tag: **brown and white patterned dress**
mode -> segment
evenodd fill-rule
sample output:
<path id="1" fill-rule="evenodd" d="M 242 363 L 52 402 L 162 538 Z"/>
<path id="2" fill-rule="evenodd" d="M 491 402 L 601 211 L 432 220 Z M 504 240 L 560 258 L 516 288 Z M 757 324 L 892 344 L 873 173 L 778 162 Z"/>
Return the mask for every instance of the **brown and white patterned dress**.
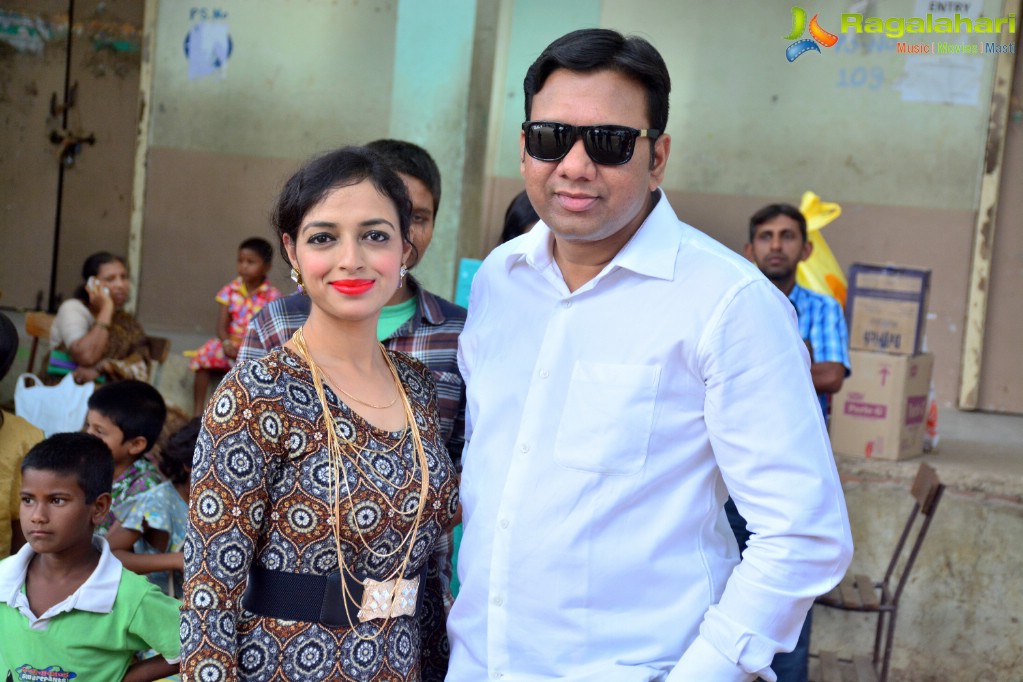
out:
<path id="1" fill-rule="evenodd" d="M 326 442 L 324 417 L 307 364 L 293 351 L 280 347 L 259 360 L 239 364 L 220 384 L 204 417 L 193 466 L 189 532 L 184 545 L 185 577 L 181 627 L 183 680 L 197 682 L 315 680 L 414 682 L 443 676 L 447 651 L 440 591 L 426 589 L 418 616 L 369 621 L 354 628 L 282 620 L 250 613 L 240 607 L 250 565 L 277 571 L 325 575 L 337 570 L 338 563 L 329 493 L 331 467 Z M 342 494 L 340 534 L 344 565 L 354 573 L 387 576 L 400 566 L 406 551 L 393 552 L 412 527 L 420 493 L 417 456 L 410 436 L 392 450 L 403 434 L 373 428 L 324 387 L 337 434 L 361 449 L 359 470 L 346 461 L 346 477 L 352 503 Z M 388 351 L 411 403 L 424 446 L 429 470 L 428 497 L 405 577 L 411 577 L 428 560 L 434 542 L 455 514 L 458 501 L 456 473 L 439 435 L 434 384 L 428 368 L 406 354 Z M 408 471 L 417 468 L 410 484 Z"/>

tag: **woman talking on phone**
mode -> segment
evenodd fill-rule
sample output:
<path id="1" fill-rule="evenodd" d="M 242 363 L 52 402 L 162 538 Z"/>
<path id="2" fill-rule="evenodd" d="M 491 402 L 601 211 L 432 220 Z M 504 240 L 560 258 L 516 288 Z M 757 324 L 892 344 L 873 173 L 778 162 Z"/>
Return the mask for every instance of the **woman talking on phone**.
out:
<path id="1" fill-rule="evenodd" d="M 130 287 L 127 269 L 123 259 L 107 252 L 99 252 L 91 255 L 84 262 L 82 272 L 83 284 L 77 288 L 72 297 L 61 304 L 51 329 L 51 354 L 49 368 L 51 374 L 73 373 L 77 382 L 82 383 L 100 378 L 148 380 L 149 354 L 144 330 L 134 317 L 123 309 L 129 297 Z"/>

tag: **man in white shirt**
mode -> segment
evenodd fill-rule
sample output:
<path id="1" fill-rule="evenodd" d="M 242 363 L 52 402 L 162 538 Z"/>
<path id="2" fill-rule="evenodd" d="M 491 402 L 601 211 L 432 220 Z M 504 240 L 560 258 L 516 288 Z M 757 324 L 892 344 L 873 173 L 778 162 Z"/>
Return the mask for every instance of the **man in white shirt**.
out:
<path id="1" fill-rule="evenodd" d="M 602 29 L 585 29 L 552 42 L 526 73 L 521 170 L 530 199 L 542 220 L 532 231 L 494 250 L 476 276 L 458 354 L 468 399 L 462 488 L 464 534 L 459 557 L 460 592 L 448 620 L 453 652 L 447 679 L 453 682 L 561 680 L 575 682 L 733 682 L 775 678 L 769 666 L 775 652 L 792 648 L 812 600 L 841 580 L 853 548 L 844 501 L 791 304 L 751 263 L 679 220 L 660 189 L 671 144 L 666 127 L 670 82 L 664 62 L 649 42 Z M 729 492 L 755 534 L 742 563 L 722 508 Z"/>

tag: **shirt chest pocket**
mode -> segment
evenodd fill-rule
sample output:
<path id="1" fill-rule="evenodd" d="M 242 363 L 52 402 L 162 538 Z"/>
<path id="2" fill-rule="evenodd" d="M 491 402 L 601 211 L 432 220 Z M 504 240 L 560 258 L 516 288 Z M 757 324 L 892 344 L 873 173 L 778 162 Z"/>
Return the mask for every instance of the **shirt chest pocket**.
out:
<path id="1" fill-rule="evenodd" d="M 579 361 L 575 364 L 556 436 L 554 452 L 557 463 L 567 468 L 611 475 L 634 474 L 642 468 L 646 460 L 660 372 L 659 366 L 596 363 Z"/>

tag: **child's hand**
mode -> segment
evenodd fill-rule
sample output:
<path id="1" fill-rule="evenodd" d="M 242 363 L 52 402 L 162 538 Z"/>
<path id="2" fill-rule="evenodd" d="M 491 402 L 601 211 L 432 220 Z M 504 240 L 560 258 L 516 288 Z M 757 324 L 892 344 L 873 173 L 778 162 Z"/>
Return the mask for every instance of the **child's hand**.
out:
<path id="1" fill-rule="evenodd" d="M 229 338 L 223 341 L 222 344 L 225 356 L 232 359 L 236 359 L 239 350 L 234 340 Z"/>
<path id="2" fill-rule="evenodd" d="M 184 572 L 184 565 L 183 552 L 179 552 L 167 553 L 168 561 L 173 562 L 173 566 L 171 570 L 176 570 L 180 572 Z"/>

